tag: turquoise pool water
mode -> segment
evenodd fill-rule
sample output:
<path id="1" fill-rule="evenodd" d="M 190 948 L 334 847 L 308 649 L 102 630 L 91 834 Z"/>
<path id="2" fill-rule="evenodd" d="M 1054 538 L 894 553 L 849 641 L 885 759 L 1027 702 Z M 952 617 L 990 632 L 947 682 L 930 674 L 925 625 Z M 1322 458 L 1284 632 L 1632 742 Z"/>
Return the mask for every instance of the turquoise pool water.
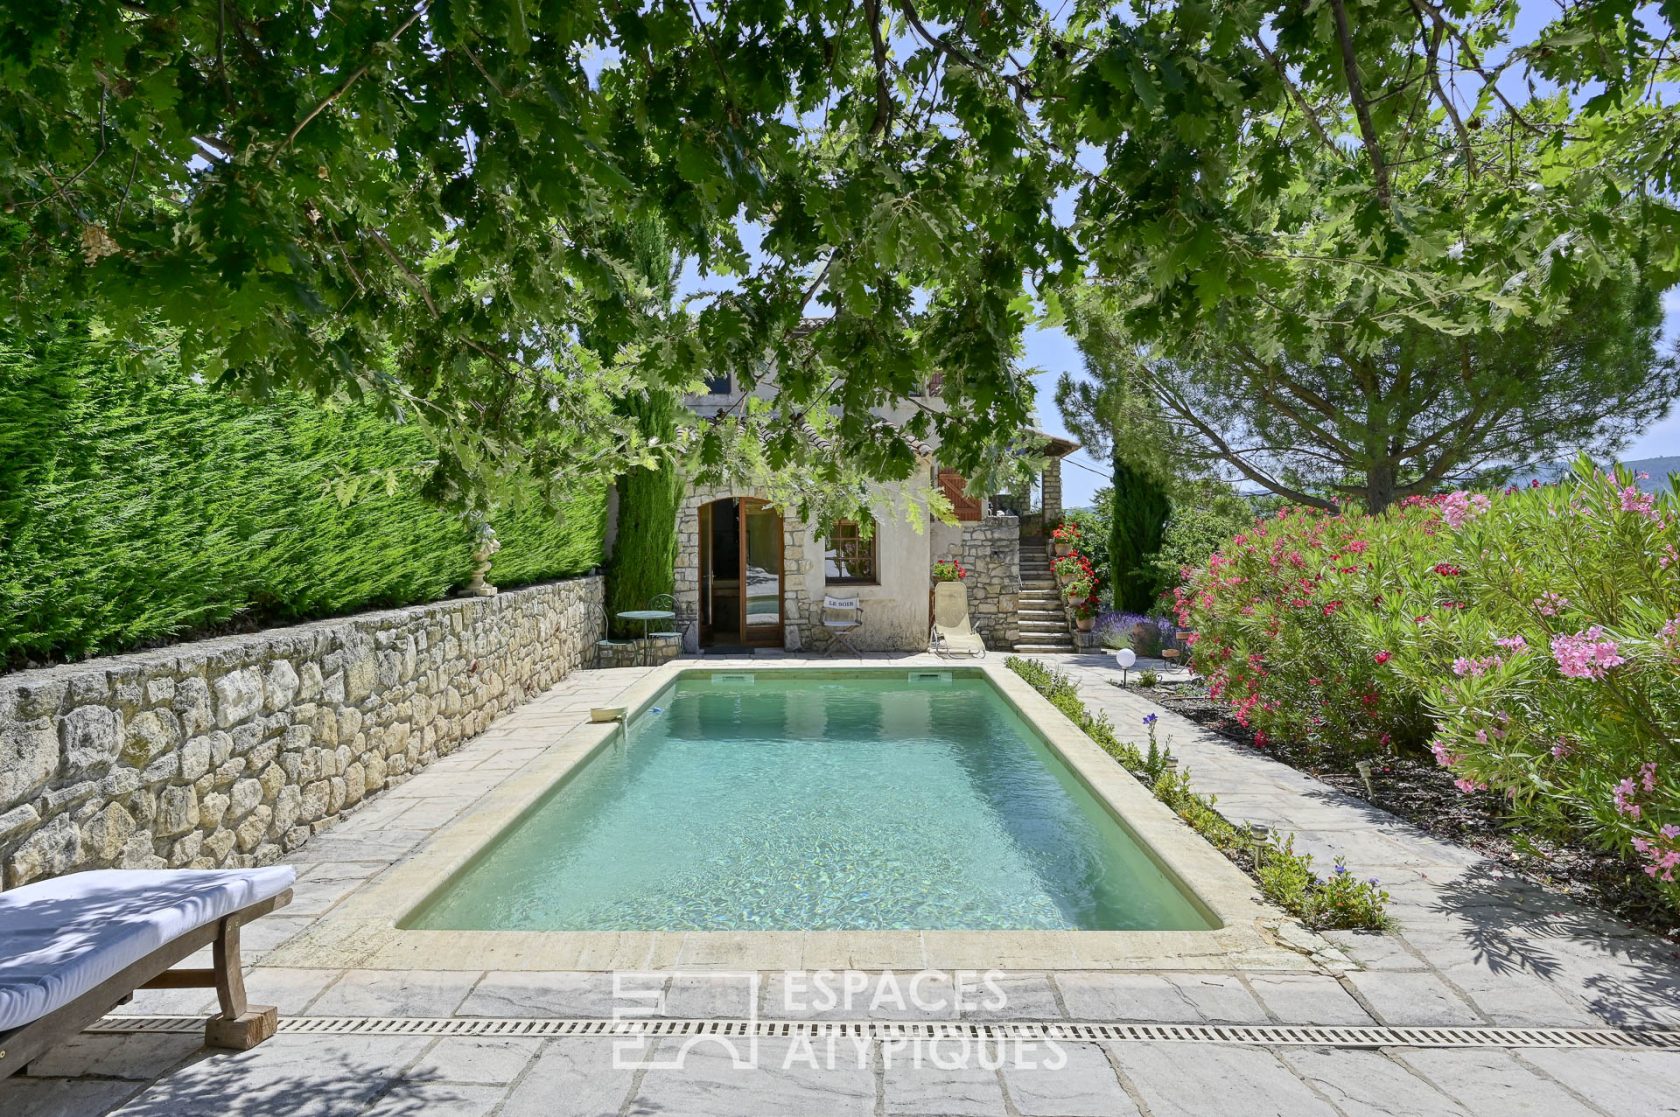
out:
<path id="1" fill-rule="evenodd" d="M 405 921 L 407 928 L 466 930 L 764 930 L 1205 929 L 1212 925 L 980 675 L 943 682 L 909 681 L 906 673 L 773 671 L 749 678 L 685 674 L 635 721 Z"/>

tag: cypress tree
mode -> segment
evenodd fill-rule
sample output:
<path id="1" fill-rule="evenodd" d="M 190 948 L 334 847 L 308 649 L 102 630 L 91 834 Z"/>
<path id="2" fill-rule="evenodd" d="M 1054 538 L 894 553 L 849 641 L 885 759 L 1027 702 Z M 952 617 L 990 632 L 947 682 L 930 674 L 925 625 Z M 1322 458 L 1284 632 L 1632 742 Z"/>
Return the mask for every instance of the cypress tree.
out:
<path id="1" fill-rule="evenodd" d="M 618 510 L 616 542 L 607 566 L 607 610 L 610 616 L 622 611 L 646 608 L 650 597 L 673 592 L 677 544 L 676 519 L 684 487 L 673 462 L 667 455 L 655 469 L 634 469 L 617 478 Z M 668 443 L 675 434 L 678 400 L 667 391 L 654 391 L 643 397 L 633 397 L 625 401 L 622 408 L 636 417 L 643 434 Z"/>
<path id="2" fill-rule="evenodd" d="M 1159 576 L 1150 563 L 1161 547 L 1171 506 L 1166 490 L 1154 475 L 1127 462 L 1116 445 L 1112 458 L 1113 484 L 1111 532 L 1109 559 L 1115 608 L 1130 612 L 1147 613 L 1155 606 L 1159 590 Z"/>

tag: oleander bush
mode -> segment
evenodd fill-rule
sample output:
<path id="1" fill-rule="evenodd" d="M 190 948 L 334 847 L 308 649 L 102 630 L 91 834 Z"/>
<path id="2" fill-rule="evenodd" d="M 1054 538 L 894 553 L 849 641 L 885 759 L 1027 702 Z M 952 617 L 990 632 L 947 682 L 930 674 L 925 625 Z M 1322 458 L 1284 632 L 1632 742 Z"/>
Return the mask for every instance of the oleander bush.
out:
<path id="1" fill-rule="evenodd" d="M 1409 627 L 1387 619 L 1367 623 L 1367 639 L 1393 645 L 1392 668 L 1423 696 L 1436 722 L 1431 749 L 1464 790 L 1492 789 L 1506 797 L 1512 814 L 1548 834 L 1582 834 L 1633 859 L 1680 910 L 1680 656 L 1680 498 L 1642 492 L 1624 471 L 1607 475 L 1583 463 L 1570 483 L 1502 495 L 1451 494 L 1437 508 L 1442 561 L 1454 569 L 1461 609 L 1437 610 Z"/>
<path id="2" fill-rule="evenodd" d="M 421 434 L 355 405 L 283 392 L 257 405 L 158 365 L 119 368 L 118 354 L 89 331 L 69 329 L 47 341 L 0 341 L 0 595 L 0 666 L 104 654 L 243 624 L 291 621 L 438 599 L 469 579 L 478 523 L 428 496 L 428 444 Z M 587 481 L 558 509 L 542 503 L 535 490 L 509 492 L 506 505 L 488 516 L 502 543 L 490 579 L 504 587 L 579 573 L 599 564 L 604 523 L 604 483 Z"/>
<path id="3" fill-rule="evenodd" d="M 1422 744 L 1431 725 L 1417 689 L 1391 666 L 1381 647 L 1372 642 L 1368 616 L 1411 619 L 1410 603 L 1429 602 L 1416 612 L 1457 608 L 1459 584 L 1438 571 L 1438 513 L 1428 502 L 1413 503 L 1374 517 L 1354 512 L 1331 514 L 1312 509 L 1287 507 L 1238 534 L 1174 591 L 1178 623 L 1194 630 L 1193 651 L 1198 671 L 1209 680 L 1210 696 L 1224 701 L 1260 746 L 1282 738 L 1339 753 L 1364 754 L 1381 749 Z"/>
<path id="4" fill-rule="evenodd" d="M 1176 591 L 1181 623 L 1197 629 L 1196 661 L 1218 697 L 1261 743 L 1284 738 L 1351 755 L 1426 744 L 1464 792 L 1498 792 L 1514 820 L 1533 832 L 1620 852 L 1643 870 L 1680 911 L 1680 572 L 1680 497 L 1643 492 L 1625 472 L 1602 474 L 1583 461 L 1564 483 L 1496 493 L 1458 492 L 1409 501 L 1378 517 L 1286 510 L 1236 537 Z"/>

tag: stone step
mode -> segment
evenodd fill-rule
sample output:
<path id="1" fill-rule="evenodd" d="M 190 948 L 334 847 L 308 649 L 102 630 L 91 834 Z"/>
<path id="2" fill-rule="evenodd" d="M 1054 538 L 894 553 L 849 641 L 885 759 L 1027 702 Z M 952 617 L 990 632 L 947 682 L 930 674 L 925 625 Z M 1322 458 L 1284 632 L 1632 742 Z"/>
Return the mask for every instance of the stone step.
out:
<path id="1" fill-rule="evenodd" d="M 1062 644 L 1036 643 L 1016 643 L 1014 650 L 1019 653 L 1036 654 L 1071 654 L 1075 652 L 1074 645 L 1070 641 Z"/>
<path id="2" fill-rule="evenodd" d="M 1053 621 L 1059 624 L 1065 624 L 1065 615 L 1061 609 L 1038 609 L 1024 608 L 1017 610 L 1017 615 L 1025 619 L 1031 619 L 1045 621 Z"/>

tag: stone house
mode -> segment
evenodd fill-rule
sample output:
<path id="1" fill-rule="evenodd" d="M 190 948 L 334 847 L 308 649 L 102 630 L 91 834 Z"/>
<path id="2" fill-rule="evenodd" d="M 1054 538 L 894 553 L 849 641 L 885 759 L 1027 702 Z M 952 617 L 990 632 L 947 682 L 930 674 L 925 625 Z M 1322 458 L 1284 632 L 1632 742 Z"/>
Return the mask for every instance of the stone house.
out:
<path id="1" fill-rule="evenodd" d="M 825 594 L 859 597 L 865 622 L 852 638 L 860 650 L 921 650 L 927 648 L 930 624 L 930 569 L 935 560 L 958 558 L 970 572 L 966 581 L 973 624 L 992 650 L 1010 650 L 1019 642 L 1018 599 L 1021 589 L 1022 525 L 1009 498 L 969 496 L 962 476 L 939 465 L 937 447 L 916 444 L 921 484 L 943 489 L 958 519 L 952 525 L 930 519 L 920 531 L 900 517 L 876 508 L 875 529 L 867 539 L 856 524 L 840 522 L 825 539 L 813 524 L 785 515 L 767 502 L 765 493 L 743 486 L 689 486 L 679 509 L 674 593 L 678 615 L 693 621 L 685 626 L 684 651 L 760 648 L 825 651 L 828 639 L 820 620 Z M 1042 480 L 1043 522 L 1053 522 L 1061 516 L 1060 460 L 1078 445 L 1043 434 L 1048 461 Z M 709 392 L 686 399 L 688 407 L 706 417 L 738 406 L 742 396 L 726 376 L 708 383 Z M 753 392 L 773 398 L 774 384 L 761 382 Z M 909 411 L 881 416 L 891 422 L 903 422 Z"/>

